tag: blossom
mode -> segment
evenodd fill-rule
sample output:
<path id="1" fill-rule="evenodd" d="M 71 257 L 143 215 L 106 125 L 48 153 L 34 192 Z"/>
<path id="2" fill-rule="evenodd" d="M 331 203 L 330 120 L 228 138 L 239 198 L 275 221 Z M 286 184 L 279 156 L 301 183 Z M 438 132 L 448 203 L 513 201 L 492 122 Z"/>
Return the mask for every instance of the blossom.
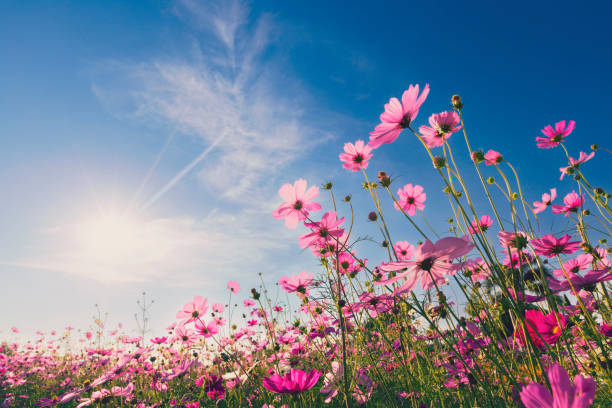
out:
<path id="1" fill-rule="evenodd" d="M 166 342 L 167 341 L 167 337 L 157 337 L 150 339 L 150 341 L 155 344 L 162 344 Z"/>
<path id="2" fill-rule="evenodd" d="M 487 215 L 480 216 L 480 220 L 476 220 L 472 222 L 471 226 L 467 227 L 470 234 L 475 234 L 479 232 L 485 232 L 491 226 L 493 222 L 491 218 Z"/>
<path id="3" fill-rule="evenodd" d="M 223 312 L 225 308 L 224 307 L 221 303 L 214 303 L 212 306 L 212 308 L 213 312 L 217 313 L 221 313 Z"/>
<path id="4" fill-rule="evenodd" d="M 519 251 L 527 247 L 528 242 L 528 238 L 526 233 L 522 231 L 510 232 L 501 230 L 498 234 L 500 245 L 504 248 L 509 248 L 519 250 Z"/>
<path id="5" fill-rule="evenodd" d="M 557 239 L 554 235 L 549 234 L 538 239 L 534 239 L 531 241 L 535 254 L 547 257 L 554 257 L 563 254 L 570 254 L 576 251 L 580 248 L 580 241 L 571 241 L 570 243 L 571 236 L 567 234 L 562 237 Z"/>
<path id="6" fill-rule="evenodd" d="M 207 299 L 204 299 L 200 296 L 195 296 L 192 302 L 189 302 L 184 305 L 182 310 L 178 311 L 176 315 L 176 319 L 182 319 L 184 323 L 188 323 L 196 320 L 206 313 L 208 309 L 207 303 Z"/>
<path id="7" fill-rule="evenodd" d="M 304 223 L 305 226 L 311 229 L 311 232 L 300 236 L 298 240 L 301 248 L 305 248 L 314 245 L 318 244 L 322 246 L 326 245 L 328 243 L 333 242 L 342 236 L 344 229 L 338 227 L 344 222 L 344 217 L 338 220 L 335 211 L 331 211 L 324 214 L 320 222 Z"/>
<path id="8" fill-rule="evenodd" d="M 200 334 L 206 338 L 210 338 L 211 337 L 219 332 L 218 324 L 216 319 L 212 319 L 207 325 L 202 321 L 196 321 L 195 326 L 196 331 Z"/>
<path id="9" fill-rule="evenodd" d="M 429 92 L 429 86 L 427 83 L 419 96 L 419 85 L 410 85 L 409 89 L 402 94 L 402 103 L 396 98 L 391 98 L 388 104 L 385 104 L 385 111 L 380 116 L 381 123 L 370 133 L 370 138 L 369 145 L 373 148 L 377 148 L 383 144 L 395 141 L 403 129 L 407 128 L 413 120 L 417 117 L 420 107 L 424 102 Z"/>
<path id="10" fill-rule="evenodd" d="M 570 165 L 565 167 L 561 167 L 560 170 L 561 174 L 560 179 L 561 181 L 563 179 L 565 175 L 569 174 L 568 172 L 569 168 L 574 170 L 578 168 L 580 164 L 585 162 L 588 161 L 594 157 L 595 153 L 596 152 L 591 152 L 591 153 L 587 155 L 586 153 L 582 152 L 581 151 L 578 159 L 574 159 L 571 157 L 569 157 L 569 163 Z"/>
<path id="11" fill-rule="evenodd" d="M 394 203 L 395 209 L 402 210 L 412 216 L 416 214 L 416 210 L 423 210 L 425 207 L 424 203 L 426 199 L 426 195 L 423 188 L 419 185 L 406 184 L 403 188 L 399 189 L 397 193 L 399 197 L 398 201 Z"/>
<path id="12" fill-rule="evenodd" d="M 545 314 L 539 310 L 527 310 L 525 313 L 525 325 L 531 339 L 536 346 L 543 347 L 544 343 L 549 344 L 554 344 L 561 337 L 562 331 L 566 326 L 567 322 L 566 317 L 558 313 L 553 313 Z M 522 331 L 522 327 L 518 326 L 514 334 L 521 344 L 525 344 L 526 340 Z"/>
<path id="13" fill-rule="evenodd" d="M 324 378 L 323 382 L 323 386 L 320 391 L 322 393 L 327 395 L 324 401 L 326 403 L 330 403 L 333 398 L 338 395 L 342 382 L 343 375 L 344 371 L 342 365 L 336 361 L 332 361 L 331 364 L 332 371 L 327 373 Z"/>
<path id="14" fill-rule="evenodd" d="M 551 188 L 550 190 L 550 194 L 546 193 L 542 194 L 542 196 L 541 201 L 535 201 L 533 204 L 534 207 L 533 212 L 537 214 L 543 211 L 549 206 L 551 205 L 553 200 L 557 197 L 557 193 L 555 188 Z"/>
<path id="15" fill-rule="evenodd" d="M 601 270 L 592 270 L 588 272 L 583 276 L 570 272 L 568 272 L 569 280 L 559 281 L 550 277 L 547 279 L 549 287 L 554 293 L 570 290 L 573 286 L 575 290 L 578 290 L 598 283 L 612 280 L 612 273 L 608 273 L 610 269 L 606 268 Z"/>
<path id="16" fill-rule="evenodd" d="M 238 282 L 234 281 L 229 281 L 227 285 L 227 289 L 231 291 L 232 293 L 236 294 L 238 293 L 240 289 L 240 285 Z"/>
<path id="17" fill-rule="evenodd" d="M 354 171 L 358 171 L 362 169 L 366 169 L 368 166 L 368 160 L 374 155 L 372 154 L 373 148 L 369 145 L 365 145 L 364 140 L 358 140 L 355 144 L 349 143 L 345 143 L 344 148 L 345 153 L 342 153 L 338 156 L 343 163 L 343 168 Z"/>
<path id="18" fill-rule="evenodd" d="M 321 209 L 320 204 L 311 201 L 319 194 L 319 190 L 317 186 L 312 186 L 306 191 L 307 183 L 305 179 L 299 179 L 292 184 L 285 184 L 280 188 L 278 193 L 284 201 L 272 214 L 277 219 L 285 218 L 285 225 L 289 228 L 295 228 L 299 222 L 305 220 L 311 211 L 317 211 Z"/>
<path id="19" fill-rule="evenodd" d="M 461 129 L 460 120 L 459 115 L 454 111 L 447 111 L 436 114 L 432 114 L 429 119 L 430 126 L 423 125 L 418 129 L 422 136 L 428 147 L 431 148 L 443 145 L 446 139 L 452 135 L 452 133 L 456 132 Z"/>
<path id="20" fill-rule="evenodd" d="M 298 275 L 294 275 L 290 277 L 282 277 L 279 281 L 279 285 L 288 293 L 297 292 L 301 294 L 308 294 L 308 287 L 312 282 L 313 278 L 313 274 L 302 271 Z"/>
<path id="21" fill-rule="evenodd" d="M 197 334 L 193 331 L 187 327 L 181 324 L 182 325 L 177 326 L 175 330 L 175 338 L 188 345 L 195 343 L 198 339 Z"/>
<path id="22" fill-rule="evenodd" d="M 414 246 L 407 241 L 397 241 L 393 247 L 396 255 L 400 261 L 409 260 L 413 256 L 414 252 Z"/>
<path id="23" fill-rule="evenodd" d="M 486 279 L 491 273 L 489 268 L 482 258 L 478 258 L 474 260 L 469 260 L 464 263 L 463 267 L 471 273 L 470 277 L 471 277 L 472 282 L 476 283 L 475 282 Z"/>
<path id="24" fill-rule="evenodd" d="M 567 373 L 560 364 L 556 363 L 549 368 L 547 374 L 552 390 L 552 396 L 547 388 L 540 384 L 533 382 L 523 388 L 520 394 L 520 398 L 526 408 L 588 408 L 593 402 L 596 389 L 596 382 L 590 377 L 584 377 L 578 374 L 574 379 L 573 385 Z"/>
<path id="25" fill-rule="evenodd" d="M 283 377 L 282 377 L 277 374 L 274 374 L 269 377 L 263 377 L 263 386 L 270 391 L 275 393 L 296 394 L 311 389 L 317 382 L 322 373 L 314 369 L 307 373 L 301 370 L 291 369 L 292 370 Z"/>
<path id="26" fill-rule="evenodd" d="M 548 149 L 553 148 L 559 145 L 559 143 L 563 142 L 565 137 L 572 133 L 575 128 L 575 121 L 570 120 L 566 128 L 566 122 L 564 121 L 557 122 L 554 129 L 551 125 L 546 126 L 541 132 L 547 137 L 540 136 L 536 137 L 537 147 L 543 149 Z"/>
<path id="27" fill-rule="evenodd" d="M 489 150 L 484 156 L 484 160 L 486 165 L 493 165 L 500 164 L 503 160 L 503 156 L 498 152 L 493 150 Z"/>
<path id="28" fill-rule="evenodd" d="M 565 205 L 552 205 L 552 212 L 556 214 L 560 213 L 564 213 L 567 217 L 571 212 L 577 212 L 579 208 L 583 205 L 585 201 L 584 197 L 580 196 L 575 191 L 571 191 L 573 192 L 568 194 L 564 197 L 563 201 Z"/>
<path id="29" fill-rule="evenodd" d="M 469 242 L 469 238 L 466 236 L 462 238 L 450 237 L 443 238 L 439 240 L 434 244 L 429 240 L 422 244 L 416 249 L 413 261 L 404 261 L 384 263 L 380 266 L 381 271 L 392 272 L 402 271 L 400 273 L 382 280 L 375 282 L 375 284 L 387 284 L 392 283 L 402 278 L 407 278 L 400 288 L 396 290 L 397 294 L 412 291 L 420 277 L 422 289 L 430 289 L 435 285 L 445 283 L 447 275 L 453 275 L 457 273 L 461 267 L 460 263 L 451 263 L 450 261 L 454 259 L 465 255 L 473 249 L 474 245 Z"/>

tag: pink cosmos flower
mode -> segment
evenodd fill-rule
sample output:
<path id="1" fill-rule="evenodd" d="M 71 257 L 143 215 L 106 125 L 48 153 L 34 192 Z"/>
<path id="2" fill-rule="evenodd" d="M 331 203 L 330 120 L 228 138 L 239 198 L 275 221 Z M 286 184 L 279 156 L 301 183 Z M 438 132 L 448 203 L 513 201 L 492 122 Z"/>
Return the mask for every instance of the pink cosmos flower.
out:
<path id="1" fill-rule="evenodd" d="M 243 302 L 244 306 L 246 307 L 250 307 L 256 304 L 255 303 L 252 299 L 245 299 Z"/>
<path id="2" fill-rule="evenodd" d="M 485 161 L 484 159 L 486 165 L 494 165 L 499 164 L 503 161 L 503 157 L 500 153 L 493 150 L 489 150 L 484 156 Z"/>
<path id="3" fill-rule="evenodd" d="M 413 257 L 414 251 L 414 246 L 407 241 L 397 241 L 394 246 L 395 253 L 400 261 L 408 260 Z"/>
<path id="4" fill-rule="evenodd" d="M 557 196 L 557 192 L 555 188 L 551 188 L 553 189 L 550 189 L 550 194 L 546 193 L 543 194 L 541 200 L 543 201 L 536 201 L 533 203 L 534 209 L 534 213 L 539 213 L 543 211 L 549 206 L 551 205 L 554 200 Z"/>
<path id="5" fill-rule="evenodd" d="M 472 222 L 471 226 L 467 227 L 470 234 L 475 234 L 479 232 L 483 232 L 487 231 L 490 226 L 491 226 L 493 222 L 491 218 L 487 215 L 480 216 L 480 220 L 476 220 Z"/>
<path id="6" fill-rule="evenodd" d="M 183 344 L 189 345 L 194 343 L 199 339 L 196 333 L 187 327 L 183 325 L 178 325 L 175 330 L 175 339 L 180 340 Z"/>
<path id="7" fill-rule="evenodd" d="M 443 145 L 445 140 L 449 138 L 453 133 L 459 131 L 461 128 L 459 115 L 454 111 L 446 111 L 436 114 L 432 114 L 429 119 L 430 126 L 423 125 L 418 129 L 422 136 L 428 147 L 432 148 Z"/>
<path id="8" fill-rule="evenodd" d="M 183 323 L 189 323 L 196 320 L 205 314 L 208 309 L 207 303 L 207 299 L 204 299 L 200 296 L 195 296 L 192 302 L 189 302 L 184 305 L 182 310 L 178 311 L 176 315 L 176 319 L 182 319 Z"/>
<path id="9" fill-rule="evenodd" d="M 195 322 L 195 328 L 198 333 L 206 338 L 209 338 L 218 333 L 219 331 L 218 325 L 216 320 L 212 319 L 209 323 L 205 324 L 204 322 L 199 320 Z"/>
<path id="10" fill-rule="evenodd" d="M 317 186 L 312 186 L 306 191 L 307 183 L 305 179 L 299 179 L 292 184 L 284 184 L 279 190 L 279 194 L 284 201 L 272 214 L 277 219 L 285 218 L 285 224 L 287 228 L 296 228 L 299 222 L 305 220 L 311 211 L 317 211 L 321 209 L 320 204 L 311 201 L 319 194 L 319 190 Z"/>
<path id="11" fill-rule="evenodd" d="M 556 214 L 560 213 L 564 213 L 567 217 L 571 213 L 577 212 L 579 208 L 583 205 L 585 201 L 584 197 L 580 196 L 575 191 L 571 191 L 573 192 L 566 195 L 563 200 L 565 205 L 552 205 L 552 212 Z"/>
<path id="12" fill-rule="evenodd" d="M 227 289 L 231 291 L 232 293 L 236 294 L 238 293 L 240 289 L 240 285 L 238 282 L 234 281 L 229 281 L 227 285 Z"/>
<path id="13" fill-rule="evenodd" d="M 547 257 L 554 257 L 561 254 L 570 254 L 580 249 L 580 241 L 574 241 L 570 242 L 571 236 L 567 234 L 558 239 L 552 234 L 544 235 L 539 239 L 534 239 L 531 241 L 535 254 Z"/>
<path id="14" fill-rule="evenodd" d="M 350 274 L 361 271 L 367 262 L 367 259 L 363 261 L 363 265 L 355 261 L 354 254 L 346 252 L 342 252 L 338 255 L 337 264 L 340 274 Z"/>
<path id="15" fill-rule="evenodd" d="M 489 268 L 482 258 L 478 258 L 474 260 L 469 260 L 465 262 L 463 266 L 466 270 L 470 271 L 471 275 L 470 275 L 472 282 L 476 283 L 475 282 L 486 279 L 491 273 Z"/>
<path id="16" fill-rule="evenodd" d="M 334 360 L 331 364 L 332 371 L 327 373 L 324 378 L 323 385 L 320 392 L 327 395 L 324 401 L 326 404 L 330 403 L 333 398 L 338 395 L 342 382 L 344 370 L 341 364 L 335 361 Z"/>
<path id="17" fill-rule="evenodd" d="M 425 206 L 426 195 L 423 188 L 419 185 L 408 184 L 397 191 L 399 197 L 398 201 L 393 203 L 396 209 L 401 209 L 411 216 L 415 215 L 417 210 L 423 210 Z"/>
<path id="18" fill-rule="evenodd" d="M 560 338 L 562 334 L 562 330 L 566 327 L 567 321 L 565 316 L 559 313 L 554 314 L 554 312 L 543 316 L 543 318 L 538 322 L 537 329 L 540 335 L 547 344 L 554 344 Z"/>
<path id="19" fill-rule="evenodd" d="M 559 277 L 565 277 L 564 269 L 568 273 L 575 274 L 582 270 L 586 270 L 590 268 L 593 261 L 593 256 L 589 254 L 584 254 L 579 254 L 576 258 L 571 259 L 563 263 L 563 268 L 556 269 L 553 271 L 553 275 Z"/>
<path id="20" fill-rule="evenodd" d="M 150 341 L 155 344 L 162 344 L 166 342 L 167 338 L 168 337 L 157 337 L 150 339 Z"/>
<path id="21" fill-rule="evenodd" d="M 579 290 L 585 287 L 590 286 L 599 282 L 603 282 L 612 280 L 612 273 L 608 273 L 610 269 L 606 268 L 601 270 L 593 270 L 589 271 L 583 276 L 573 273 L 568 273 L 569 281 L 567 280 L 559 281 L 550 277 L 547 279 L 549 287 L 553 293 L 571 290 L 572 286 L 577 290 Z"/>
<path id="22" fill-rule="evenodd" d="M 288 293 L 297 292 L 301 294 L 308 295 L 308 286 L 312 283 L 313 279 L 313 274 L 302 271 L 298 275 L 294 275 L 290 277 L 282 277 L 279 281 L 279 285 Z"/>
<path id="23" fill-rule="evenodd" d="M 521 390 L 520 397 L 522 402 L 526 408 L 587 408 L 593 403 L 596 389 L 596 382 L 590 377 L 584 377 L 578 374 L 574 379 L 573 385 L 567 373 L 560 364 L 556 363 L 549 368 L 547 375 L 552 389 L 552 395 L 546 387 L 540 384 L 532 382 Z"/>
<path id="24" fill-rule="evenodd" d="M 299 237 L 298 241 L 301 248 L 305 248 L 317 244 L 323 246 L 327 245 L 329 243 L 333 243 L 342 236 L 344 229 L 338 226 L 344 222 L 344 217 L 338 220 L 336 212 L 331 211 L 324 214 L 320 222 L 304 223 L 306 227 L 311 229 L 311 232 L 303 235 Z"/>
<path id="25" fill-rule="evenodd" d="M 343 163 L 343 168 L 354 171 L 358 171 L 367 168 L 369 159 L 374 155 L 372 154 L 373 148 L 369 145 L 365 145 L 364 140 L 358 140 L 355 144 L 349 143 L 345 143 L 344 148 L 345 153 L 342 153 L 338 156 Z"/>
<path id="26" fill-rule="evenodd" d="M 224 310 L 224 306 L 222 304 L 218 303 L 214 303 L 212 306 L 212 310 L 216 313 L 222 313 Z"/>
<path id="27" fill-rule="evenodd" d="M 13 326 L 12 328 L 11 326 L 11 331 L 14 333 L 19 333 L 19 329 L 17 327 Z"/>
<path id="28" fill-rule="evenodd" d="M 546 126 L 541 132 L 547 137 L 542 137 L 540 136 L 536 137 L 537 147 L 543 149 L 548 149 L 553 148 L 559 145 L 559 143 L 563 142 L 565 137 L 572 133 L 575 128 L 575 123 L 572 119 L 568 124 L 566 128 L 566 122 L 564 121 L 556 122 L 554 130 L 551 125 Z"/>
<path id="29" fill-rule="evenodd" d="M 595 152 L 593 152 L 587 155 L 586 153 L 580 151 L 580 155 L 578 159 L 574 159 L 571 157 L 569 157 L 569 163 L 570 165 L 565 167 L 561 167 L 560 170 L 561 173 L 560 180 L 563 180 L 564 176 L 568 174 L 568 170 L 571 168 L 572 169 L 576 169 L 580 166 L 579 165 L 593 158 L 595 154 Z"/>
<path id="30" fill-rule="evenodd" d="M 391 98 L 388 104 L 385 104 L 385 111 L 380 116 L 381 123 L 370 133 L 370 138 L 369 145 L 373 148 L 377 148 L 383 144 L 388 143 L 392 143 L 399 135 L 403 129 L 407 128 L 416 117 L 429 92 L 429 86 L 427 83 L 419 97 L 419 85 L 410 85 L 409 89 L 402 94 L 402 103 L 396 98 Z"/>
<path id="31" fill-rule="evenodd" d="M 322 373 L 314 369 L 307 373 L 301 370 L 291 369 L 292 370 L 283 377 L 282 377 L 277 374 L 274 374 L 269 377 L 263 377 L 263 386 L 270 391 L 275 393 L 296 394 L 311 389 L 318 381 Z"/>
<path id="32" fill-rule="evenodd" d="M 440 239 L 434 244 L 428 240 L 417 248 L 415 252 L 413 261 L 404 261 L 384 263 L 380 266 L 381 270 L 387 272 L 400 272 L 395 275 L 374 283 L 379 285 L 392 283 L 403 278 L 407 278 L 400 288 L 396 290 L 397 294 L 408 292 L 413 290 L 420 277 L 422 289 L 429 289 L 434 287 L 434 282 L 438 285 L 446 282 L 446 276 L 456 274 L 462 267 L 461 263 L 451 263 L 450 261 L 454 259 L 465 255 L 473 249 L 474 245 L 469 242 L 469 238 L 466 236 L 462 238 L 448 237 Z"/>

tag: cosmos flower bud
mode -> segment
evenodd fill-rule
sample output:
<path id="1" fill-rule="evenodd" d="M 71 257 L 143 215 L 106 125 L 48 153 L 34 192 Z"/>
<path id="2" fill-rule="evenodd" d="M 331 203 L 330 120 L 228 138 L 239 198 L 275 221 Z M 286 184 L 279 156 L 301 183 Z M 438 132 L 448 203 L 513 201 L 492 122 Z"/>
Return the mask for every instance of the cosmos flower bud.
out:
<path id="1" fill-rule="evenodd" d="M 511 195 L 511 199 L 514 200 L 518 199 L 519 195 L 518 197 L 518 193 L 514 192 Z"/>
<path id="2" fill-rule="evenodd" d="M 490 184 L 494 184 L 495 182 L 495 181 L 494 177 L 491 177 L 487 178 L 487 183 Z"/>
<path id="3" fill-rule="evenodd" d="M 377 216 L 378 217 L 376 212 L 375 211 L 371 211 L 368 215 L 368 219 L 373 222 L 377 220 Z"/>
<path id="4" fill-rule="evenodd" d="M 383 187 L 387 187 L 390 186 L 391 182 L 391 180 L 389 176 L 383 171 L 380 171 L 378 174 L 378 178 L 380 182 L 380 183 Z"/>
<path id="5" fill-rule="evenodd" d="M 461 110 L 463 107 L 463 103 L 460 96 L 456 94 L 451 97 L 451 103 L 452 107 L 458 110 Z"/>
<path id="6" fill-rule="evenodd" d="M 346 301 L 342 299 L 341 298 L 338 302 L 339 307 L 344 307 L 346 305 Z"/>
<path id="7" fill-rule="evenodd" d="M 260 297 L 260 293 L 254 288 L 252 288 L 251 291 L 252 298 L 255 300 L 258 300 Z"/>
<path id="8" fill-rule="evenodd" d="M 591 144 L 591 150 L 595 151 L 599 149 L 599 146 L 597 144 L 593 144 L 592 146 Z"/>
<path id="9" fill-rule="evenodd" d="M 582 213 L 583 213 L 584 216 L 586 216 L 590 215 L 590 211 L 588 209 L 584 209 Z"/>
<path id="10" fill-rule="evenodd" d="M 444 187 L 443 192 L 447 194 L 450 194 L 451 190 L 449 186 L 445 186 L 447 187 Z"/>
<path id="11" fill-rule="evenodd" d="M 389 245 L 388 241 L 384 240 L 385 241 L 382 241 L 381 245 L 383 246 L 381 247 L 387 248 Z"/>
<path id="12" fill-rule="evenodd" d="M 433 164 L 434 168 L 439 169 L 444 168 L 446 164 L 446 160 L 442 157 L 439 156 L 435 156 L 433 159 Z"/>
<path id="13" fill-rule="evenodd" d="M 476 163 L 477 164 L 483 162 L 485 158 L 484 152 L 480 151 L 473 151 L 470 156 L 471 156 L 472 161 Z"/>
<path id="14" fill-rule="evenodd" d="M 350 202 L 352 197 L 350 196 L 352 195 L 348 195 L 344 197 L 344 201 L 346 202 Z"/>
<path id="15" fill-rule="evenodd" d="M 323 185 L 323 189 L 327 190 L 331 190 L 333 186 L 333 184 L 330 180 L 330 182 L 328 182 Z"/>

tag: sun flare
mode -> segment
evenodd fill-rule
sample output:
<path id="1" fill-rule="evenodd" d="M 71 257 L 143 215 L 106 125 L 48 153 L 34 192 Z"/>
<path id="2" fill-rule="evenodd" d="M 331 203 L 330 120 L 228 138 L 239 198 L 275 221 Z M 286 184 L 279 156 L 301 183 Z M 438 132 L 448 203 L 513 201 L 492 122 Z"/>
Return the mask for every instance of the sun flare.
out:
<path id="1" fill-rule="evenodd" d="M 134 217 L 126 214 L 107 213 L 85 219 L 77 225 L 76 234 L 77 240 L 81 254 L 93 260 L 106 261 L 110 262 L 120 260 L 130 255 L 138 245 L 139 240 L 139 236 L 142 232 L 143 224 Z"/>

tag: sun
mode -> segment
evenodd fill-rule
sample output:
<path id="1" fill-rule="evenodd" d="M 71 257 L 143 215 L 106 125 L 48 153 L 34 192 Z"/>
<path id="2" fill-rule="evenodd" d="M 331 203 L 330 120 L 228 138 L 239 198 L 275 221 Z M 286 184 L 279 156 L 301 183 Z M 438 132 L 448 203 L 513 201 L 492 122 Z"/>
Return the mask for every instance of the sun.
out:
<path id="1" fill-rule="evenodd" d="M 134 248 L 138 247 L 143 228 L 143 223 L 133 216 L 128 214 L 122 214 L 114 212 L 106 212 L 97 214 L 88 218 L 77 224 L 76 233 L 78 249 L 81 255 L 89 259 L 104 262 L 112 262 L 127 258 L 134 254 Z"/>

